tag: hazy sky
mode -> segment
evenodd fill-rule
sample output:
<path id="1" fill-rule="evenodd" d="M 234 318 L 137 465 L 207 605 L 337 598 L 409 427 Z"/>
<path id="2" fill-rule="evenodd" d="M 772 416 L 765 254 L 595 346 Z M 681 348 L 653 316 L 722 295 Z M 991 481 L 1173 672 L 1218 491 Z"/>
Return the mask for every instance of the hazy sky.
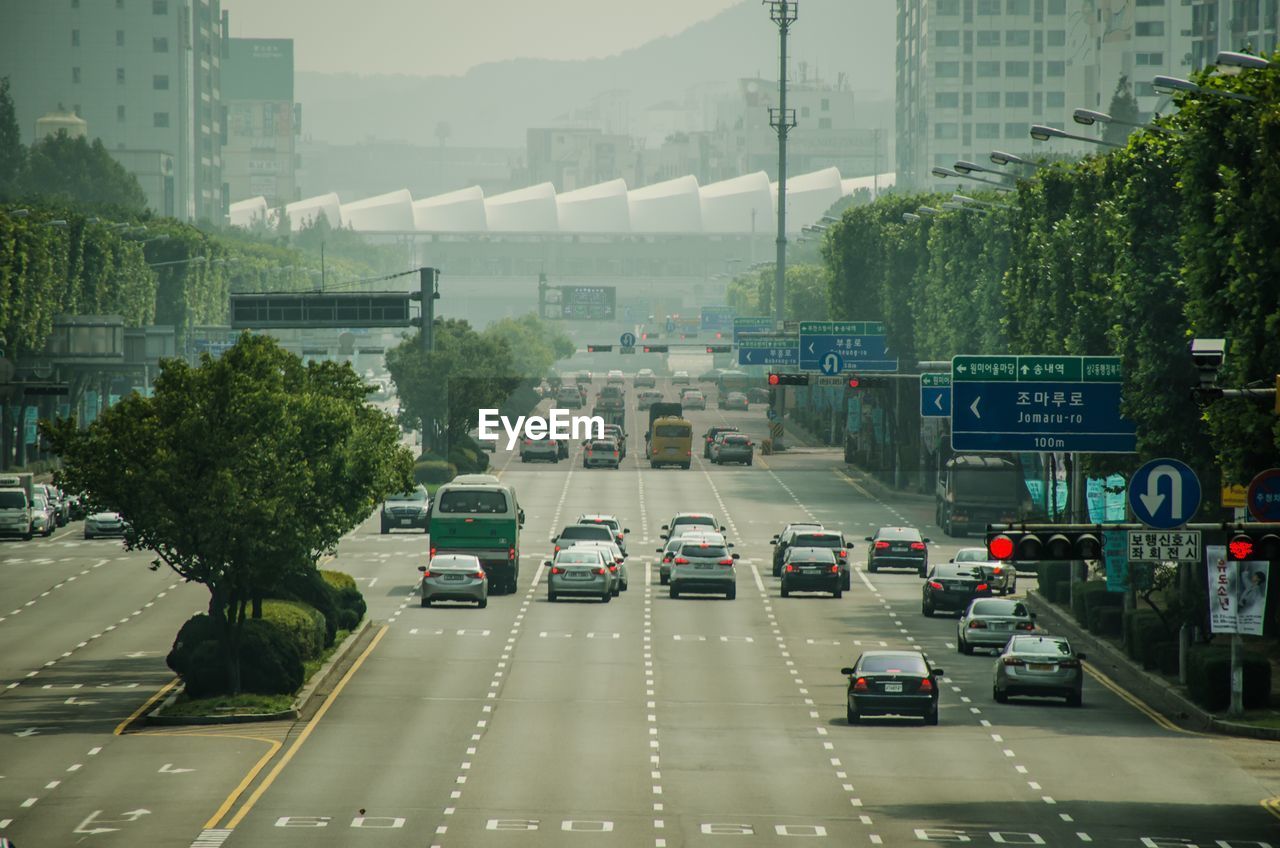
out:
<path id="1" fill-rule="evenodd" d="M 223 10 L 229 10 L 233 37 L 293 37 L 296 70 L 329 70 L 361 73 L 460 74 L 483 62 L 521 57 L 576 59 L 612 55 L 660 36 L 674 34 L 743 0 L 223 0 Z"/>

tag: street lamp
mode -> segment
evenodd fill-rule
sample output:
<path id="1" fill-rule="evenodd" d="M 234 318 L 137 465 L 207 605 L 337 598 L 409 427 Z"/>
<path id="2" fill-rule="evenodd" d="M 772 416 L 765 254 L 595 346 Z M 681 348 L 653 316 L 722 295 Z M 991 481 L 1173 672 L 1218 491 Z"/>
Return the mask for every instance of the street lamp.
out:
<path id="1" fill-rule="evenodd" d="M 1093 110 L 1080 108 L 1073 111 L 1073 119 L 1076 123 L 1086 126 L 1092 126 L 1096 123 L 1111 123 L 1134 128 L 1150 130 L 1173 135 L 1178 135 L 1174 130 L 1154 124 L 1142 124 L 1112 117 L 1108 114 Z"/>
<path id="2" fill-rule="evenodd" d="M 931 172 L 935 176 L 941 178 L 954 177 L 967 179 L 991 186 L 997 191 L 1010 192 L 1014 190 L 1011 187 L 1001 183 L 959 172 L 959 171 L 943 167 L 934 167 Z"/>
<path id="3" fill-rule="evenodd" d="M 1047 141 L 1051 138 L 1057 138 L 1077 140 L 1114 148 L 1122 148 L 1124 145 L 1086 136 L 1073 134 L 1045 125 L 1033 125 L 1030 130 L 1031 137 L 1038 141 Z"/>
<path id="4" fill-rule="evenodd" d="M 1271 67 L 1275 64 L 1261 57 L 1232 51 L 1220 51 L 1217 55 L 1214 64 L 1220 66 L 1220 69 L 1229 68 L 1226 73 L 1237 73 L 1242 69 L 1262 70 Z"/>
<path id="5" fill-rule="evenodd" d="M 22 208 L 22 209 L 11 210 L 7 213 L 9 217 L 20 219 L 28 217 L 31 214 L 29 209 Z"/>
<path id="6" fill-rule="evenodd" d="M 917 208 L 917 213 L 922 216 L 934 216 L 940 214 L 940 210 L 936 208 L 922 205 Z"/>
<path id="7" fill-rule="evenodd" d="M 905 212 L 901 215 L 903 222 L 908 223 L 916 222 L 920 220 L 920 215 L 909 212 Z"/>
<path id="8" fill-rule="evenodd" d="M 1010 209 L 1015 207 L 1008 204 L 1001 204 L 980 200 L 958 193 L 953 193 L 952 197 L 952 201 L 962 204 L 972 204 L 984 207 L 1002 209 Z"/>
<path id="9" fill-rule="evenodd" d="M 1004 179 L 1013 179 L 1013 177 L 1005 172 L 979 165 L 975 163 L 963 160 L 958 160 L 954 166 L 954 170 L 960 174 L 966 176 L 973 172 L 987 173 L 992 174 Z"/>
<path id="10" fill-rule="evenodd" d="M 190 264 L 196 264 L 208 261 L 205 256 L 196 256 L 187 259 L 179 260 L 175 260 L 156 263 L 149 263 L 148 267 L 152 268 Z"/>
<path id="11" fill-rule="evenodd" d="M 993 164 L 1002 166 L 1013 164 L 1039 169 L 1047 167 L 1047 165 L 1036 161 L 1025 159 L 1016 155 L 1000 151 L 992 151 L 989 157 Z"/>
<path id="12" fill-rule="evenodd" d="M 1193 94 L 1206 94 L 1244 102 L 1255 102 L 1256 98 L 1251 96 L 1212 88 L 1207 88 L 1185 79 L 1161 75 L 1153 77 L 1152 84 L 1154 88 L 1172 92 L 1183 92 Z"/>

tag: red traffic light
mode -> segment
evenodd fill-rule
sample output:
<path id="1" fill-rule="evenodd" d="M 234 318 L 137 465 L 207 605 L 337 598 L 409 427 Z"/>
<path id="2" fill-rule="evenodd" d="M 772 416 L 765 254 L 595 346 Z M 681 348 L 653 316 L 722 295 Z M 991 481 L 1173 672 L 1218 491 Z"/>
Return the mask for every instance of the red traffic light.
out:
<path id="1" fill-rule="evenodd" d="M 780 378 L 778 374 L 772 373 L 768 375 L 768 381 L 769 385 L 774 386 L 779 385 L 780 381 Z"/>
<path id="2" fill-rule="evenodd" d="M 849 378 L 848 383 L 849 388 L 858 388 L 860 384 L 860 380 L 857 378 Z"/>
<path id="3" fill-rule="evenodd" d="M 1253 540 L 1247 537 L 1238 537 L 1228 542 L 1228 548 L 1231 560 L 1238 561 L 1248 561 L 1253 557 L 1254 551 L 1254 544 Z"/>
<path id="4" fill-rule="evenodd" d="M 1014 551 L 1014 542 L 1009 536 L 1003 535 L 998 535 L 991 539 L 988 545 L 988 550 L 991 556 L 997 560 L 1008 560 L 1012 558 Z"/>
<path id="5" fill-rule="evenodd" d="M 648 338 L 648 333 L 644 331 L 641 335 L 641 339 L 643 340 L 647 340 Z"/>
<path id="6" fill-rule="evenodd" d="M 722 338 L 722 334 L 721 332 L 717 332 L 715 337 L 718 339 L 720 339 Z"/>

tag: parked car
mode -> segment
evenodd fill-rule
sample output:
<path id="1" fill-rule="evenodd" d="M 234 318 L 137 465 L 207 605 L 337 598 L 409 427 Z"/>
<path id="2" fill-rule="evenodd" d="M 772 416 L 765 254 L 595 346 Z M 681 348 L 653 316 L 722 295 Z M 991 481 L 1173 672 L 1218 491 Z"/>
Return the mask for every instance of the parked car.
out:
<path id="1" fill-rule="evenodd" d="M 867 715 L 919 716 L 928 725 L 937 725 L 939 718 L 939 679 L 944 673 L 943 669 L 933 666 L 927 656 L 917 651 L 876 650 L 863 653 L 853 666 L 840 669 L 848 679 L 847 702 L 847 722 L 855 726 Z"/>
<path id="2" fill-rule="evenodd" d="M 472 601 L 480 608 L 487 608 L 488 580 L 479 559 L 474 555 L 442 554 L 431 559 L 428 566 L 418 566 L 422 576 L 419 586 L 421 607 L 429 607 L 436 601 Z"/>
<path id="3" fill-rule="evenodd" d="M 1078 707 L 1082 705 L 1083 665 L 1087 655 L 1075 652 L 1066 638 L 1046 636 L 1024 635 L 1011 638 L 994 665 L 993 698 L 1000 703 L 1005 703 L 1010 696 L 1063 696 L 1070 706 Z"/>

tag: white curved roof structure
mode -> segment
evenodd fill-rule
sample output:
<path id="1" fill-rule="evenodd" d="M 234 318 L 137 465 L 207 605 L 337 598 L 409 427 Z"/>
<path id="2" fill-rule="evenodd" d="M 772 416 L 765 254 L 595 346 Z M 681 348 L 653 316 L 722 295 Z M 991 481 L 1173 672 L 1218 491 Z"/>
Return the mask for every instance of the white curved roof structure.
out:
<path id="1" fill-rule="evenodd" d="M 293 202 L 286 205 L 285 210 L 292 230 L 297 231 L 316 220 L 323 214 L 331 227 L 339 227 L 343 225 L 340 200 L 336 193 L 330 193 Z"/>
<path id="2" fill-rule="evenodd" d="M 479 185 L 417 200 L 405 189 L 343 204 L 334 192 L 290 203 L 284 209 L 295 232 L 324 214 L 331 226 L 370 232 L 502 233 L 701 234 L 763 235 L 775 229 L 777 186 L 761 171 L 701 186 L 692 174 L 629 190 L 624 180 L 616 179 L 558 194 L 550 181 L 486 198 Z M 819 221 L 835 202 L 861 189 L 885 191 L 895 184 L 894 172 L 843 180 L 837 168 L 833 167 L 789 178 L 787 228 L 793 233 Z M 263 196 L 233 202 L 229 217 L 231 225 L 248 227 L 258 219 L 271 223 L 279 219 L 280 209 L 269 209 Z"/>
<path id="3" fill-rule="evenodd" d="M 626 182 L 621 178 L 556 195 L 559 230 L 565 232 L 600 233 L 625 233 L 631 231 L 630 210 Z"/>
<path id="4" fill-rule="evenodd" d="M 700 197 L 697 179 L 690 175 L 628 191 L 628 197 L 632 233 L 702 233 L 702 218 Z"/>
<path id="5" fill-rule="evenodd" d="M 265 223 L 268 219 L 269 208 L 265 196 L 258 196 L 232 203 L 229 208 L 229 222 L 231 226 L 247 228 L 253 226 L 257 222 Z"/>
<path id="6" fill-rule="evenodd" d="M 529 187 L 484 199 L 488 230 L 495 232 L 556 232 L 559 228 L 555 187 L 549 181 Z"/>
<path id="7" fill-rule="evenodd" d="M 343 225 L 358 231 L 364 230 L 379 231 L 410 230 L 414 229 L 414 213 L 412 196 L 407 188 L 341 205 L 341 214 Z"/>
<path id="8" fill-rule="evenodd" d="M 703 186 L 700 190 L 700 206 L 703 232 L 712 233 L 736 233 L 751 232 L 766 233 L 777 227 L 774 221 L 774 203 L 767 174 L 763 170 L 753 173 Z"/>
<path id="9" fill-rule="evenodd" d="M 484 191 L 477 185 L 412 202 L 414 224 L 412 229 L 430 232 L 483 232 L 487 230 Z"/>

